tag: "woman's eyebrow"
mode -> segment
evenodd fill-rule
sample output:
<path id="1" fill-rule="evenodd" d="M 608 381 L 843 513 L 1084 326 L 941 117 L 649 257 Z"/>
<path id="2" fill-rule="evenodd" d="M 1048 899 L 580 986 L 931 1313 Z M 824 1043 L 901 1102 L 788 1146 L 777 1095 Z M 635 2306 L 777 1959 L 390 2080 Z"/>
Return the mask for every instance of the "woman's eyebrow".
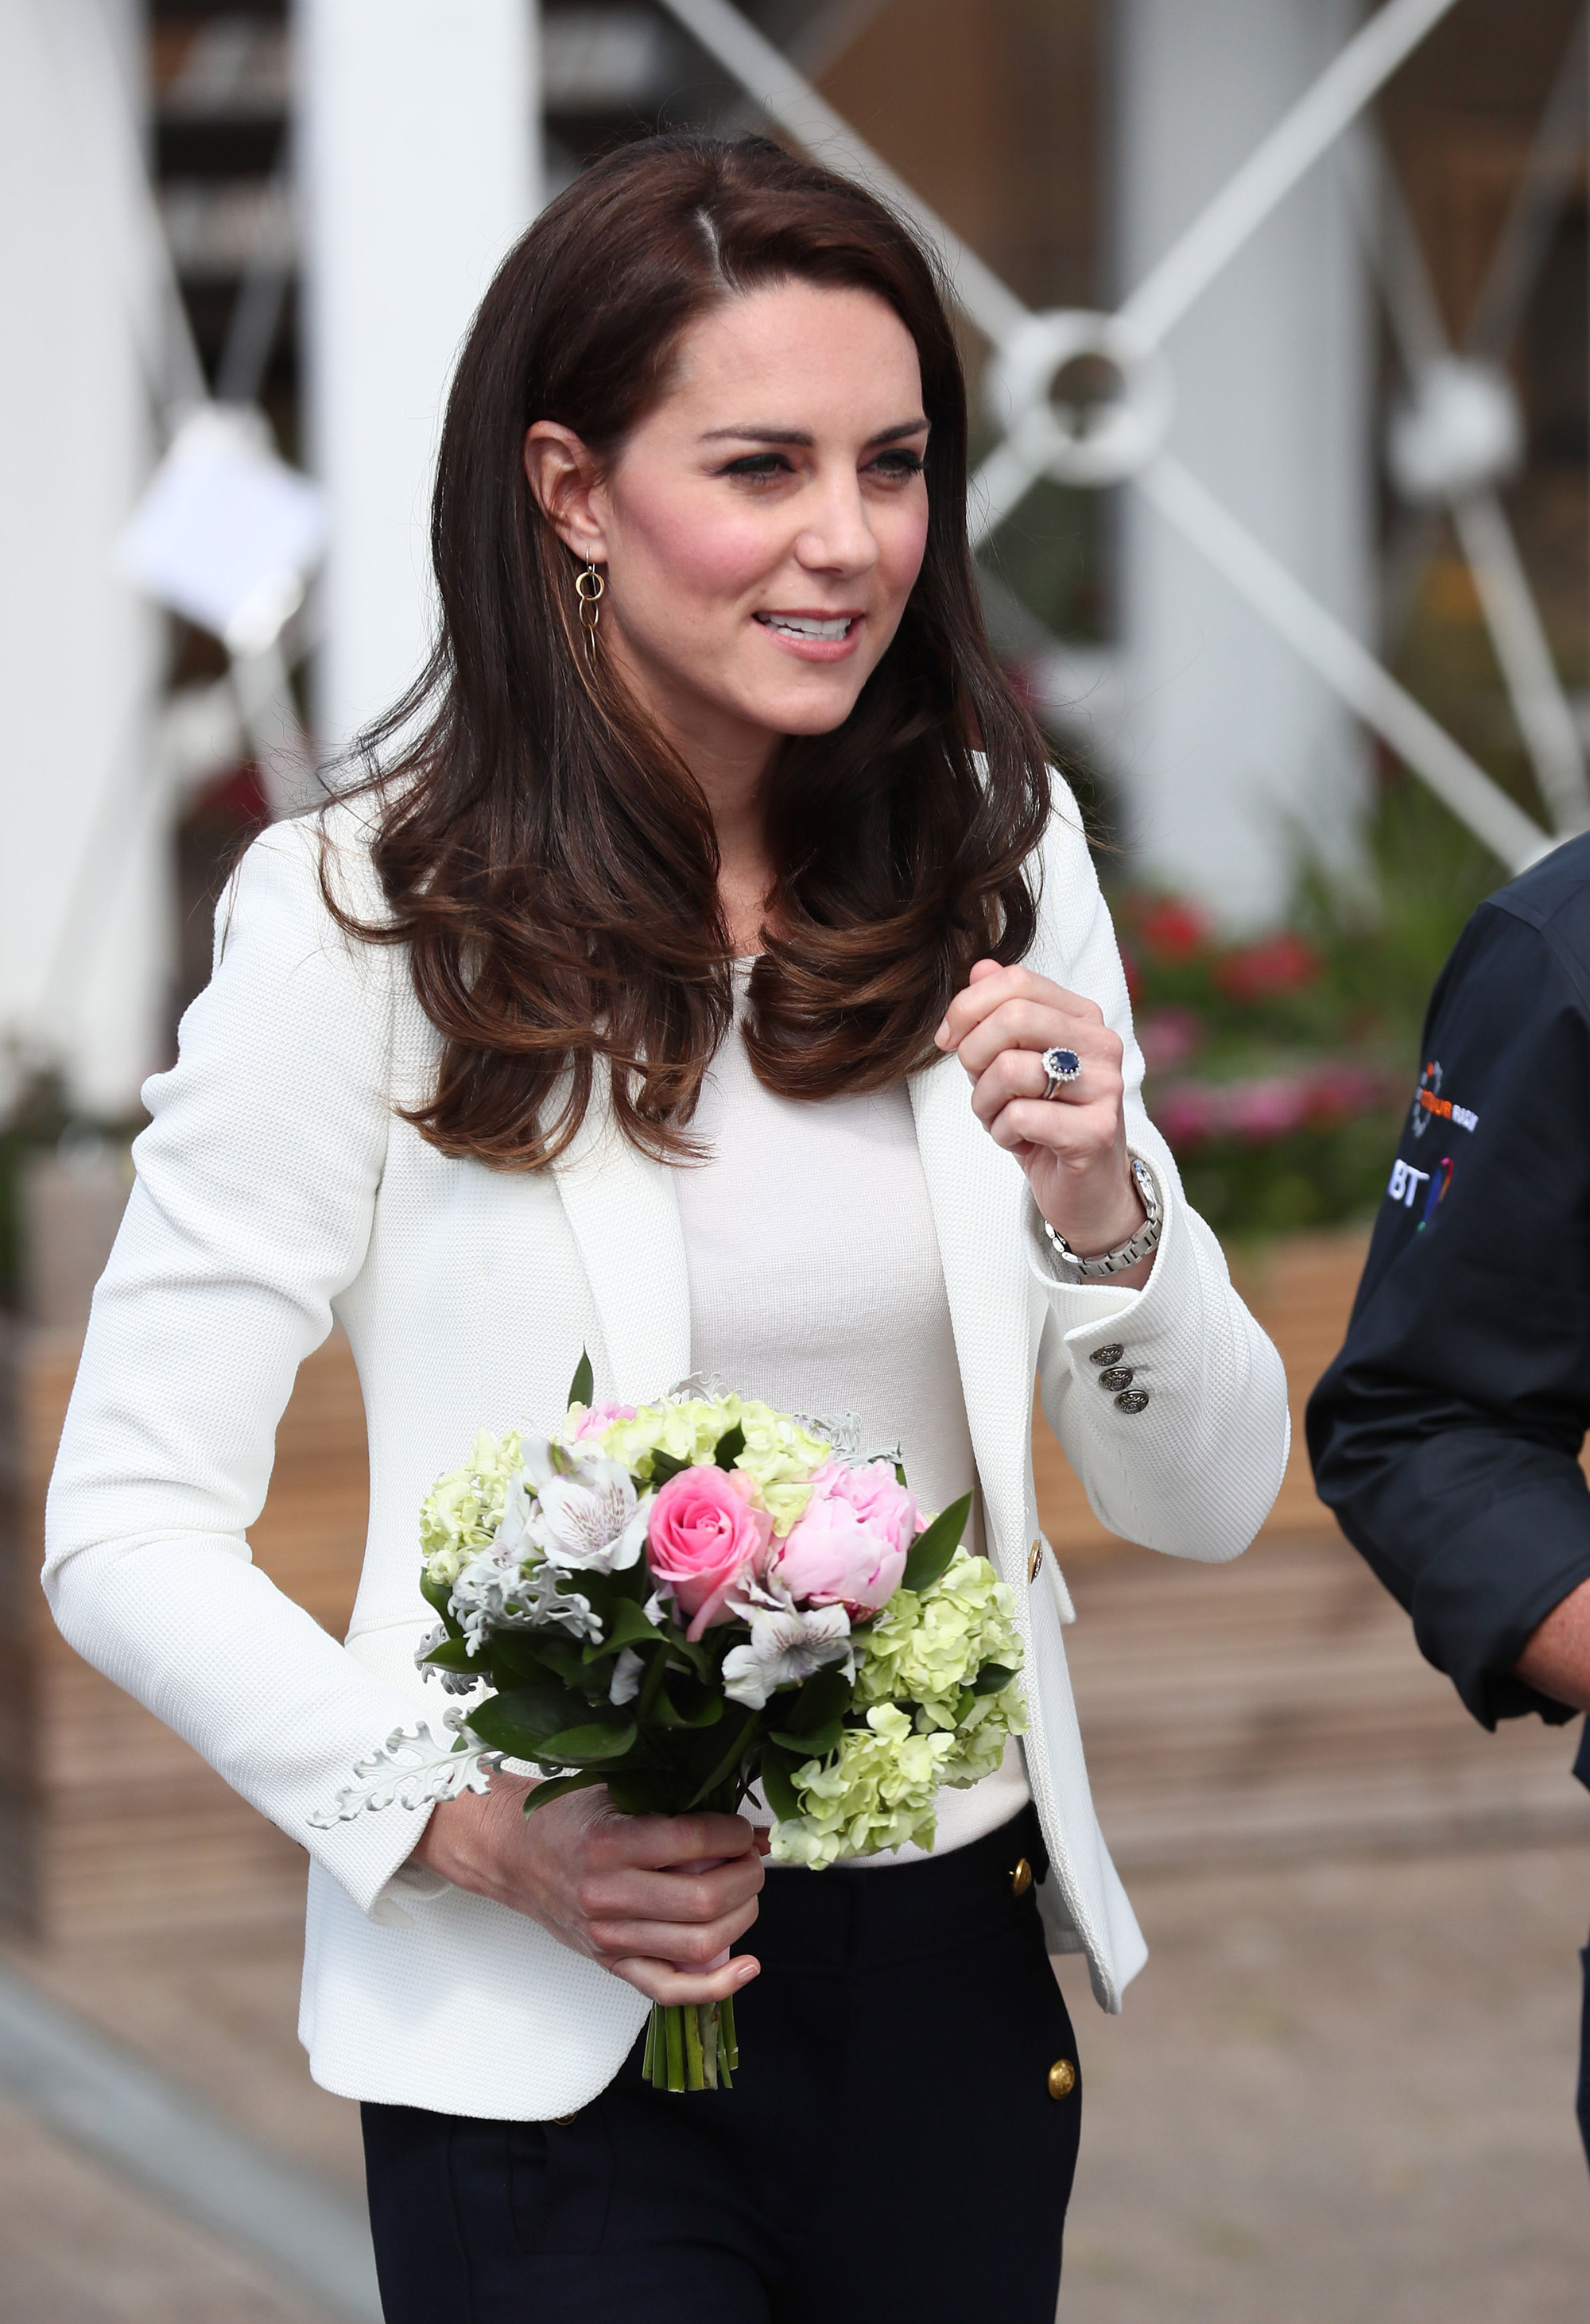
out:
<path id="1" fill-rule="evenodd" d="M 729 438 L 781 446 L 810 448 L 816 439 L 807 431 L 756 423 L 730 425 L 703 433 L 697 441 L 707 442 Z M 929 424 L 923 416 L 883 429 L 866 439 L 866 448 L 885 445 L 928 430 Z"/>

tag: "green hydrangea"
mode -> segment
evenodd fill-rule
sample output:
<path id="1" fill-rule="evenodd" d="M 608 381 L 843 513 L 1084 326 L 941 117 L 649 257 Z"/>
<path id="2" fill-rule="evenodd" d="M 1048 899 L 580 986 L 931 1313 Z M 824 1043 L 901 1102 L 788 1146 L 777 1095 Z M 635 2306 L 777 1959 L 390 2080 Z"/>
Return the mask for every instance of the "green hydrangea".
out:
<path id="1" fill-rule="evenodd" d="M 754 1479 L 762 1505 L 772 1517 L 776 1534 L 786 1535 L 808 1506 L 812 1474 L 832 1456 L 829 1445 L 764 1404 L 731 1395 L 717 1401 L 692 1399 L 641 1407 L 633 1419 L 612 1422 L 598 1440 L 610 1456 L 628 1466 L 642 1484 L 651 1478 L 653 1455 L 660 1451 L 688 1466 L 710 1463 L 719 1439 L 737 1425 L 744 1431 L 745 1447 L 735 1464 Z"/>
<path id="2" fill-rule="evenodd" d="M 869 1710 L 865 1727 L 846 1729 L 839 1748 L 827 1764 L 810 1760 L 798 1769 L 793 1779 L 802 1804 L 802 1816 L 777 1822 L 771 1836 L 771 1852 L 778 1860 L 819 1870 L 844 1857 L 860 1856 L 911 1843 L 930 1849 L 935 1837 L 935 1795 L 956 1744 L 951 1733 L 917 1733 L 903 1712 L 891 1702 Z"/>
<path id="3" fill-rule="evenodd" d="M 1018 1673 L 1024 1658 L 1012 1592 L 985 1559 L 959 1547 L 944 1574 L 924 1593 L 898 1590 L 874 1625 L 855 1636 L 861 1657 L 855 1698 L 857 1708 L 887 1702 L 915 1703 L 914 1727 L 919 1733 L 948 1733 L 954 1746 L 941 1780 L 958 1788 L 975 1782 L 998 1766 L 1007 1736 L 1025 1731 L 1027 1710 L 1017 1677 L 997 1693 L 975 1696 L 971 1685 L 985 1665 L 995 1664 Z"/>
<path id="4" fill-rule="evenodd" d="M 521 1463 L 521 1436 L 515 1430 L 500 1439 L 483 1430 L 476 1437 L 469 1462 L 440 1478 L 422 1504 L 420 1521 L 421 1543 L 426 1575 L 434 1582 L 452 1584 L 467 1560 L 491 1543 L 503 1517 L 507 1489 Z"/>
<path id="5" fill-rule="evenodd" d="M 996 1693 L 972 1698 L 966 1704 L 954 1729 L 954 1749 L 945 1766 L 942 1780 L 950 1788 L 968 1787 L 999 1768 L 1009 1736 L 1024 1734 L 1028 1724 L 1026 1705 L 1020 1678 L 1013 1678 L 1006 1687 Z"/>

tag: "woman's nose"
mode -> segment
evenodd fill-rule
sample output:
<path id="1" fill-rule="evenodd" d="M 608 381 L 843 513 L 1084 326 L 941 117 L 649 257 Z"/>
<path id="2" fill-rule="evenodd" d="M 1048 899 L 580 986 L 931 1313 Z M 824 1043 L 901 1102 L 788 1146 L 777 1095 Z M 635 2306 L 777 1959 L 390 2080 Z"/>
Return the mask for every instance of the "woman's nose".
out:
<path id="1" fill-rule="evenodd" d="M 807 525 L 795 544 L 795 556 L 805 567 L 855 574 L 867 570 L 878 561 L 879 547 L 869 522 L 861 493 L 854 481 L 835 484 L 823 497 L 821 507 L 809 510 Z"/>

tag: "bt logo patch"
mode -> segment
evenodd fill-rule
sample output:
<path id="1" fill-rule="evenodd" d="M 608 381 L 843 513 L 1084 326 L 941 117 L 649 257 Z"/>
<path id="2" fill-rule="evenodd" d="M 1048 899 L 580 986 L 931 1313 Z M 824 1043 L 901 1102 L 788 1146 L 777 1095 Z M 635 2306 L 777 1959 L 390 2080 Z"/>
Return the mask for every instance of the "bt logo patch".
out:
<path id="1" fill-rule="evenodd" d="M 1394 1164 L 1387 1191 L 1387 1198 L 1411 1212 L 1415 1207 L 1421 1187 L 1428 1186 L 1419 1227 L 1419 1231 L 1430 1222 L 1450 1185 L 1454 1167 L 1451 1157 L 1444 1157 L 1432 1173 L 1420 1170 L 1399 1158 Z"/>

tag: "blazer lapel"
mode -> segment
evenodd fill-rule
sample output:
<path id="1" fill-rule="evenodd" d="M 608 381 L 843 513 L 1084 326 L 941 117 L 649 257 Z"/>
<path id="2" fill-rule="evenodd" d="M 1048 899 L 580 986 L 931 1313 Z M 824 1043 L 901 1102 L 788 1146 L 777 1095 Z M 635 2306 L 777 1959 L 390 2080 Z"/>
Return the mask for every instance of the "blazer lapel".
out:
<path id="1" fill-rule="evenodd" d="M 605 1085 L 599 1080 L 579 1133 L 553 1172 L 602 1324 L 610 1379 L 597 1371 L 598 1392 L 636 1403 L 655 1399 L 690 1370 L 689 1290 L 683 1232 L 672 1174 L 668 1166 L 642 1155 L 615 1127 Z"/>
<path id="2" fill-rule="evenodd" d="M 909 1080 L 920 1156 L 937 1233 L 973 1447 L 983 1491 L 990 1551 L 1008 1581 L 1025 1550 L 1027 1472 L 1033 1386 L 1028 1270 L 1022 1240 L 1025 1177 L 1014 1159 L 994 1145 L 971 1111 L 969 1084 L 957 1060 L 947 1056 Z"/>

